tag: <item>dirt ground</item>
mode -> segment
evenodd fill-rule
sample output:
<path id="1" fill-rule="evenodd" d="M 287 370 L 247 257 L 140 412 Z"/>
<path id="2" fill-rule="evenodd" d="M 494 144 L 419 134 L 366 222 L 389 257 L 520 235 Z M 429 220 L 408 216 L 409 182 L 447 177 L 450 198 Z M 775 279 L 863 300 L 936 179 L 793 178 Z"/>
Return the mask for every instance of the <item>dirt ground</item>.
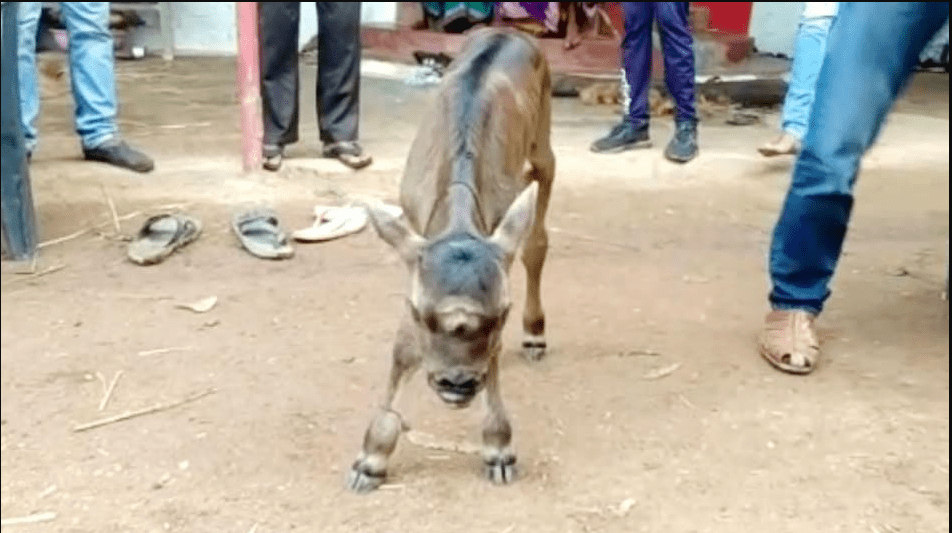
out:
<path id="1" fill-rule="evenodd" d="M 18 274 L 24 265 L 2 265 L 2 515 L 5 519 L 52 511 L 54 520 L 4 531 L 85 532 L 508 532 L 949 532 L 949 306 L 939 298 L 945 272 L 949 223 L 948 75 L 921 75 L 890 120 L 879 143 L 864 162 L 853 222 L 827 311 L 819 322 L 825 350 L 820 369 L 808 378 L 779 374 L 758 357 L 754 341 L 766 307 L 765 249 L 789 176 L 791 159 L 762 160 L 754 148 L 775 131 L 776 111 L 758 125 L 737 127 L 715 118 L 701 124 L 701 156 L 684 167 L 665 162 L 660 153 L 672 130 L 669 119 L 656 121 L 654 149 L 609 156 L 589 154 L 586 146 L 616 119 L 612 110 L 557 99 L 554 108 L 554 139 L 558 168 L 550 219 L 551 245 L 542 283 L 551 351 L 543 363 L 527 364 L 510 348 L 504 354 L 502 388 L 514 426 L 521 478 L 509 487 L 495 487 L 480 477 L 478 456 L 400 442 L 385 489 L 360 497 L 344 490 L 343 481 L 383 387 L 405 276 L 392 251 L 370 231 L 332 243 L 300 246 L 290 262 L 262 262 L 241 251 L 229 229 L 230 213 L 254 201 L 275 206 L 289 230 L 308 224 L 312 207 L 362 193 L 392 199 L 409 143 L 430 93 L 395 81 L 364 79 L 361 136 L 377 163 L 357 174 L 318 157 L 311 69 L 305 69 L 301 141 L 279 175 L 240 176 L 233 65 L 226 59 L 120 62 L 121 126 L 126 137 L 156 157 L 157 171 L 141 176 L 81 161 L 67 94 L 43 102 L 41 146 L 31 167 L 43 241 L 95 226 L 99 231 L 44 248 L 37 269 L 62 268 L 41 277 Z M 137 267 L 124 260 L 124 243 L 116 239 L 105 197 L 113 199 L 119 216 L 180 202 L 206 223 L 202 238 L 157 267 Z M 416 379 L 400 408 L 415 430 L 458 443 L 477 443 L 481 410 L 449 411 Z M 76 433 L 75 425 L 207 391 L 216 392 L 184 406 Z M 215 295 L 216 308 L 201 315 L 175 306 Z M 520 313 L 525 275 L 517 262 L 512 274 L 515 301 Z M 108 406 L 100 412 L 103 385 L 123 371 Z M 506 328 L 507 347 L 518 345 L 520 325 L 514 319 Z M 145 214 L 120 221 L 123 234 L 134 233 Z M 653 370 L 681 365 L 666 377 L 646 380 Z"/>

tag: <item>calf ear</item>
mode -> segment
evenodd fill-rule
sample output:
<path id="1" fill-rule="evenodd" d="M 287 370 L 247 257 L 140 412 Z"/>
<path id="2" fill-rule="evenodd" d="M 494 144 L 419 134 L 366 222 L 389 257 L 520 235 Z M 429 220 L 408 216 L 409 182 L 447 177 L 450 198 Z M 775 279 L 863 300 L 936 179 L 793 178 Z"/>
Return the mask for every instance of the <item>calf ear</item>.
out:
<path id="1" fill-rule="evenodd" d="M 505 215 L 489 240 L 500 247 L 506 255 L 509 262 L 528 234 L 534 223 L 538 193 L 538 183 L 533 181 L 514 201 L 507 211 Z"/>
<path id="2" fill-rule="evenodd" d="M 418 252 L 424 244 L 424 239 L 420 236 L 408 225 L 406 220 L 402 215 L 402 210 L 398 207 L 388 205 L 376 201 L 365 203 L 364 206 L 375 229 L 379 236 L 397 251 L 405 262 L 410 263 L 416 259 Z"/>

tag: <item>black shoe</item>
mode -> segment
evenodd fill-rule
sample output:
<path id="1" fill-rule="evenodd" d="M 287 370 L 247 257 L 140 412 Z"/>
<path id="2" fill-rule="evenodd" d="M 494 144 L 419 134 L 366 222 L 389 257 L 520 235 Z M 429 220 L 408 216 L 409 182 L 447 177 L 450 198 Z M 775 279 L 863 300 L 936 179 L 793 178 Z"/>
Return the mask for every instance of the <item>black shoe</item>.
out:
<path id="1" fill-rule="evenodd" d="M 597 140 L 590 147 L 591 151 L 597 153 L 615 153 L 634 148 L 643 147 L 647 147 L 651 145 L 648 131 L 648 124 L 637 126 L 626 122 L 622 122 L 614 127 L 607 136 Z"/>
<path id="2" fill-rule="evenodd" d="M 283 147 L 278 145 L 265 145 L 263 148 L 263 169 L 274 172 L 279 170 L 283 161 Z"/>
<path id="3" fill-rule="evenodd" d="M 94 148 L 83 148 L 84 158 L 88 160 L 101 162 L 143 173 L 152 171 L 154 168 L 154 161 L 142 152 L 137 149 L 130 146 L 122 140 L 112 139 L 101 145 Z"/>
<path id="4" fill-rule="evenodd" d="M 681 163 L 685 163 L 696 157 L 698 153 L 697 134 L 697 125 L 696 121 L 681 121 L 676 124 L 676 129 L 675 134 L 665 150 L 665 157 L 671 161 Z"/>

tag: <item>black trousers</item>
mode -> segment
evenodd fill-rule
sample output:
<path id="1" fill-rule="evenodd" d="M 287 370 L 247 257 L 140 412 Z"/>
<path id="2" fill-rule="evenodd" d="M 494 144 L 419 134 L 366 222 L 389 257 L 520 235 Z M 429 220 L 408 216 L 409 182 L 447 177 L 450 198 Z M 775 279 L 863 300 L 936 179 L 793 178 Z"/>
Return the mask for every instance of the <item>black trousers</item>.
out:
<path id="1" fill-rule="evenodd" d="M 318 35 L 316 99 L 320 140 L 325 144 L 346 141 L 356 141 L 358 137 L 360 62 L 360 2 L 317 2 Z M 286 145 L 298 141 L 299 107 L 299 63 L 298 50 L 300 11 L 300 2 L 259 2 L 258 7 L 261 68 L 261 89 L 263 105 L 263 141 L 265 145 Z"/>

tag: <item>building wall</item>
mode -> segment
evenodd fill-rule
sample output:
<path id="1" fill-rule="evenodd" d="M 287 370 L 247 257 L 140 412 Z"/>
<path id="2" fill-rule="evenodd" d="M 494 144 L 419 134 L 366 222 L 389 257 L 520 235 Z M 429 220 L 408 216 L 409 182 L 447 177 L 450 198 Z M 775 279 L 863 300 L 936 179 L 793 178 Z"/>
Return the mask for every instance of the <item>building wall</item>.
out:
<path id="1" fill-rule="evenodd" d="M 785 54 L 789 57 L 793 57 L 794 41 L 800 17 L 804 6 L 804 2 L 755 2 L 752 10 L 750 26 L 750 35 L 754 37 L 754 43 L 758 50 L 762 52 Z M 949 25 L 947 20 L 945 25 L 936 35 L 920 56 L 922 60 L 929 59 L 938 60 L 942 52 L 943 47 L 949 44 Z"/>
<path id="2" fill-rule="evenodd" d="M 180 55 L 234 55 L 237 47 L 235 2 L 172 2 L 173 27 L 175 35 L 176 53 Z M 363 24 L 395 24 L 397 11 L 396 2 L 363 2 L 361 18 Z M 157 16 L 145 15 L 147 26 L 138 29 L 134 37 L 134 42 L 150 51 L 161 52 L 162 43 Z M 303 45 L 316 33 L 317 25 L 315 2 L 303 2 L 302 6 L 299 45 Z"/>
<path id="3" fill-rule="evenodd" d="M 752 9 L 749 33 L 754 39 L 754 44 L 758 51 L 776 54 L 782 54 L 792 57 L 794 40 L 802 11 L 804 6 L 804 2 L 755 2 Z"/>
<path id="4" fill-rule="evenodd" d="M 236 48 L 235 10 L 234 2 L 173 2 L 173 27 L 175 32 L 176 50 L 179 55 L 234 55 Z M 763 52 L 784 54 L 792 57 L 794 40 L 804 2 L 753 2 L 748 32 L 758 50 Z M 397 2 L 363 2 L 361 19 L 363 24 L 392 25 L 396 23 L 398 14 Z M 160 51 L 162 46 L 157 17 L 146 16 L 147 27 L 138 29 L 134 37 L 135 42 L 151 51 Z M 304 45 L 316 32 L 317 24 L 314 2 L 303 2 L 302 7 L 301 31 L 299 37 L 299 45 Z M 937 56 L 944 44 L 948 44 L 948 24 L 923 56 L 928 57 Z"/>

